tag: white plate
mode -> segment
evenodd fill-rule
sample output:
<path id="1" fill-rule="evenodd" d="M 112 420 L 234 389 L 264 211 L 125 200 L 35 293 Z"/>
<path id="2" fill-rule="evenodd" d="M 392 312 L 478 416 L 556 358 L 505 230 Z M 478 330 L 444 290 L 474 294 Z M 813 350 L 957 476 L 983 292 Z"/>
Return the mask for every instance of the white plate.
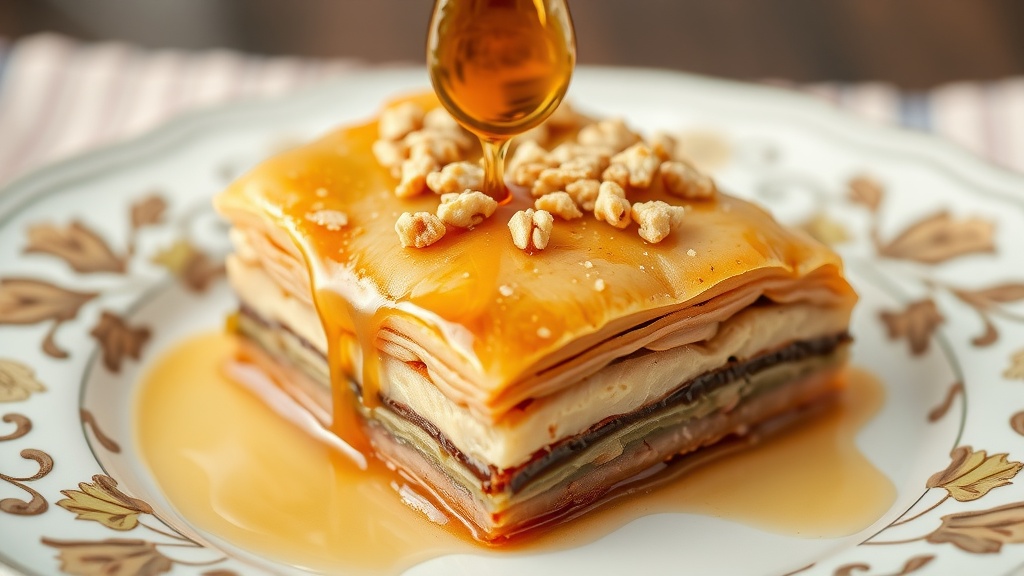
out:
<path id="1" fill-rule="evenodd" d="M 891 509 L 858 534 L 836 539 L 801 540 L 706 516 L 667 514 L 646 517 L 582 548 L 534 556 L 476 555 L 438 558 L 409 570 L 410 574 L 520 574 L 690 572 L 698 574 L 782 574 L 807 567 L 801 574 L 1004 574 L 1024 564 L 1024 493 L 1013 484 L 1024 450 L 1024 179 L 981 162 L 960 150 L 923 136 L 867 125 L 816 102 L 777 90 L 655 71 L 579 69 L 570 96 L 577 105 L 598 113 L 623 115 L 640 128 L 684 132 L 691 150 L 732 193 L 760 200 L 786 222 L 807 224 L 820 236 L 837 244 L 862 299 L 854 319 L 854 362 L 871 368 L 886 384 L 887 404 L 858 437 L 858 445 L 893 482 L 899 495 Z M 208 208 L 210 197 L 234 175 L 286 143 L 308 138 L 340 123 L 369 116 L 386 97 L 429 85 L 422 69 L 361 73 L 316 90 L 270 102 L 241 104 L 188 116 L 144 137 L 41 170 L 0 191 L 0 499 L 0 563 L 30 574 L 292 573 L 194 528 L 167 503 L 138 457 L 132 427 L 133 390 L 139 375 L 166 347 L 189 334 L 215 326 L 233 304 L 217 273 L 217 260 L 227 249 L 224 228 Z M 160 534 L 173 528 L 195 541 L 195 546 L 171 546 L 181 540 Z M 80 492 L 89 489 L 102 497 L 89 502 Z"/>

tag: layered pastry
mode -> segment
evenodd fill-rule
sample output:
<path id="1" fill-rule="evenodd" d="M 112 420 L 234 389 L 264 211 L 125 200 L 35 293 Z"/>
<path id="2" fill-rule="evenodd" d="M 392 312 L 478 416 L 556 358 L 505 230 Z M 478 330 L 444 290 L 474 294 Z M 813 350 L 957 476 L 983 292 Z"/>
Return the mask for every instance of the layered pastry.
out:
<path id="1" fill-rule="evenodd" d="M 850 340 L 847 327 L 856 296 L 844 278 L 839 256 L 803 233 L 783 227 L 760 207 L 722 193 L 665 137 L 644 139 L 621 122 L 558 113 L 515 152 L 507 174 L 513 196 L 503 205 L 478 192 L 478 149 L 427 96 L 392 104 L 379 119 L 341 129 L 262 163 L 217 198 L 216 207 L 230 222 L 235 252 L 227 261 L 230 281 L 242 304 L 235 323 L 246 358 L 262 367 L 296 400 L 349 443 L 400 470 L 483 541 L 498 541 L 568 518 L 674 460 L 835 396 Z"/>

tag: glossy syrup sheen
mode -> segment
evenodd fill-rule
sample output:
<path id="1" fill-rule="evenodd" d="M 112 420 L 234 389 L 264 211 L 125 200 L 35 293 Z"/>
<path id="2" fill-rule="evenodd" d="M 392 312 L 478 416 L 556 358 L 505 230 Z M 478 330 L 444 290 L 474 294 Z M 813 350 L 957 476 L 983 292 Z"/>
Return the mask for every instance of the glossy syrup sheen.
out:
<path id="1" fill-rule="evenodd" d="M 786 277 L 801 277 L 818 270 L 816 283 L 828 285 L 840 298 L 856 299 L 841 275 L 841 262 L 834 253 L 797 232 L 786 230 L 759 207 L 723 194 L 711 201 L 690 203 L 685 226 L 655 246 L 642 241 L 634 226 L 621 231 L 591 217 L 556 222 L 547 249 L 531 256 L 512 246 L 507 223 L 515 211 L 534 206 L 529 194 L 519 194 L 473 230 L 450 229 L 440 241 L 423 250 L 402 248 L 393 226 L 402 212 L 435 212 L 439 201 L 433 193 L 405 199 L 394 197 L 395 179 L 375 159 L 370 149 L 378 134 L 375 122 L 336 131 L 315 142 L 270 159 L 232 185 L 217 201 L 223 211 L 255 212 L 272 229 L 288 231 L 310 264 L 313 285 L 308 293 L 335 292 L 351 303 L 351 318 L 326 318 L 350 333 L 384 308 L 397 315 L 406 313 L 393 307 L 398 302 L 424 311 L 454 329 L 482 375 L 482 386 L 500 388 L 524 373 L 541 358 L 618 319 L 680 304 L 719 286 L 738 286 L 740 276 L 775 271 Z M 308 220 L 305 215 L 322 208 L 347 213 L 349 225 L 333 232 Z M 679 203 L 658 185 L 634 196 L 638 202 L 656 199 Z M 426 106 L 437 106 L 432 95 L 416 98 Z M 512 290 L 512 296 L 502 296 L 502 287 Z M 605 289 L 594 289 L 600 279 Z"/>
<path id="2" fill-rule="evenodd" d="M 212 333 L 192 337 L 167 352 L 151 368 L 140 388 L 136 417 L 138 447 L 168 499 L 189 522 L 244 549 L 277 561 L 327 572 L 395 574 L 429 558 L 458 553 L 518 554 L 570 548 L 591 542 L 640 517 L 669 511 L 714 516 L 771 531 L 806 538 L 838 537 L 860 531 L 884 513 L 896 498 L 893 484 L 856 448 L 855 435 L 880 408 L 884 393 L 880 383 L 862 370 L 850 369 L 847 388 L 836 407 L 765 442 L 706 463 L 657 488 L 626 496 L 541 536 L 496 550 L 469 541 L 461 531 L 440 526 L 403 504 L 397 490 L 404 482 L 374 462 L 368 471 L 359 471 L 338 453 L 286 421 L 255 396 L 223 375 L 224 361 L 235 353 L 235 340 L 226 334 Z"/>

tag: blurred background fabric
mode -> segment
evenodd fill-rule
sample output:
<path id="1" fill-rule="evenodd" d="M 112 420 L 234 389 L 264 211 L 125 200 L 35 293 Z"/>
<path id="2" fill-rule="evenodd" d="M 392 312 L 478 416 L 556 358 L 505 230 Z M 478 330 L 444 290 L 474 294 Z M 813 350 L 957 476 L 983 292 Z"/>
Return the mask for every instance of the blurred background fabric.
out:
<path id="1" fill-rule="evenodd" d="M 369 66 L 422 63 L 430 0 L 0 0 L 0 184 L 47 161 L 141 132 L 185 110 L 239 98 L 274 96 Z M 1024 0 L 570 0 L 582 64 L 658 67 L 775 84 L 809 93 L 869 119 L 938 133 L 1002 165 L 1024 172 Z"/>
<path id="2" fill-rule="evenodd" d="M 776 77 L 801 82 L 875 80 L 918 91 L 951 81 L 992 79 L 1024 74 L 1024 3 L 1019 0 L 568 0 L 577 29 L 580 63 L 660 67 L 741 79 Z M 252 53 L 326 58 L 355 57 L 370 63 L 399 61 L 422 62 L 428 20 L 434 0 L 0 0 L 0 35 L 10 38 L 48 30 L 87 40 L 122 40 L 143 47 L 200 49 L 226 47 Z"/>

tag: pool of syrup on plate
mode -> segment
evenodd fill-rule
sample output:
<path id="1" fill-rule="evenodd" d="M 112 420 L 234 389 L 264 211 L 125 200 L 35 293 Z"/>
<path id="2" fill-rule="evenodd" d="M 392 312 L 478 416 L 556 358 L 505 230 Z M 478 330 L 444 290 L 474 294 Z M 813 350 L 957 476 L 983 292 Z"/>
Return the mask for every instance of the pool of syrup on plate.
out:
<path id="1" fill-rule="evenodd" d="M 856 434 L 881 407 L 885 393 L 880 383 L 867 372 L 852 367 L 847 374 L 847 387 L 836 407 L 774 436 L 770 440 L 704 463 L 668 483 L 618 499 L 539 536 L 506 547 L 488 548 L 471 541 L 452 519 L 442 526 L 411 507 L 421 506 L 413 488 L 379 464 L 371 462 L 369 471 L 358 471 L 344 455 L 289 422 L 253 394 L 224 375 L 224 361 L 235 353 L 235 340 L 224 332 L 196 335 L 176 345 L 155 362 L 140 385 L 136 417 L 137 447 L 170 502 L 191 525 L 268 559 L 320 571 L 396 573 L 431 558 L 457 553 L 512 554 L 566 549 L 592 542 L 645 515 L 672 512 L 712 516 L 773 532 L 806 538 L 835 537 L 856 533 L 881 516 L 896 498 L 893 483 L 856 448 Z"/>

